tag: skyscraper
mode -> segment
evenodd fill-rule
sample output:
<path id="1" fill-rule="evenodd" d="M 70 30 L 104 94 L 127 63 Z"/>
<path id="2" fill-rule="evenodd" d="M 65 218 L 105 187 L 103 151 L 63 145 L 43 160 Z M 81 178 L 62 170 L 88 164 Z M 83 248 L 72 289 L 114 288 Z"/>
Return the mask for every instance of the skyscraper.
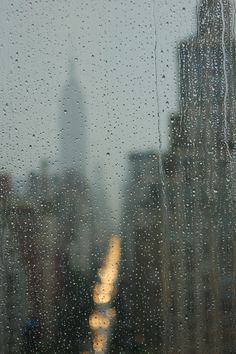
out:
<path id="1" fill-rule="evenodd" d="M 181 225 L 176 212 L 177 226 L 182 235 L 177 232 L 177 237 L 180 257 L 176 258 L 179 269 L 176 278 L 176 320 L 180 330 L 177 337 L 182 351 L 188 353 L 191 347 L 198 353 L 231 353 L 235 351 L 235 342 L 233 338 L 233 328 L 235 305 L 233 294 L 233 290 L 235 286 L 235 276 L 233 247 L 236 224 L 235 219 L 235 197 L 233 191 L 235 170 L 236 98 L 236 60 L 235 39 L 232 26 L 232 4 L 226 0 L 202 0 L 199 7 L 198 26 L 198 35 L 182 43 L 179 48 L 180 58 L 180 113 L 175 122 L 175 128 L 178 132 L 177 145 L 172 153 L 176 160 L 176 181 L 175 190 L 180 197 L 179 206 L 183 214 L 183 219 Z"/>
<path id="2" fill-rule="evenodd" d="M 236 352 L 235 331 L 235 252 L 236 210 L 234 189 L 235 167 L 236 101 L 236 48 L 232 25 L 232 6 L 228 0 L 202 0 L 198 10 L 198 34 L 183 42 L 179 45 L 180 81 L 180 112 L 170 119 L 171 146 L 167 154 L 147 156 L 140 154 L 134 170 L 129 165 L 130 183 L 127 192 L 127 238 L 132 240 L 133 257 L 132 268 L 125 271 L 135 283 L 129 282 L 135 288 L 129 300 L 129 290 L 125 288 L 127 298 L 132 304 L 133 332 L 143 335 L 137 337 L 144 349 L 151 353 L 159 352 L 188 354 L 193 353 L 228 354 Z M 158 340 L 156 327 L 158 322 L 162 338 Z M 142 233 L 136 229 L 141 220 Z M 151 268 L 153 272 L 153 277 L 149 276 Z M 153 214 L 156 218 L 153 226 Z"/>
<path id="3" fill-rule="evenodd" d="M 74 61 L 70 60 L 69 67 L 69 77 L 63 89 L 61 104 L 60 120 L 59 122 L 61 139 L 60 146 L 60 151 L 59 162 L 63 171 L 69 171 L 73 170 L 79 172 L 83 175 L 85 171 L 86 155 L 86 147 L 87 149 L 86 140 L 86 118 L 82 92 L 76 77 L 76 69 Z"/>
<path id="4" fill-rule="evenodd" d="M 61 172 L 61 178 L 59 184 L 60 196 L 63 207 L 60 211 L 61 215 L 61 226 L 63 239 L 71 244 L 71 256 L 75 267 L 79 266 L 80 270 L 88 271 L 90 267 L 90 261 L 92 242 L 93 226 L 93 211 L 91 187 L 86 174 L 86 154 L 87 144 L 86 117 L 82 91 L 76 78 L 76 68 L 75 61 L 71 59 L 69 63 L 69 76 L 62 93 L 61 110 L 59 119 L 61 140 L 60 142 L 59 169 Z"/>
<path id="5" fill-rule="evenodd" d="M 235 140 L 234 136 L 236 123 L 232 117 L 235 114 L 236 108 L 235 98 L 236 94 L 236 77 L 232 74 L 236 72 L 235 45 L 235 40 L 232 30 L 232 7 L 228 0 L 202 0 L 199 7 L 198 26 L 198 35 L 182 42 L 179 48 L 180 58 L 180 91 L 182 126 L 184 128 L 181 132 L 191 144 L 196 144 L 205 140 L 206 145 L 213 143 L 213 141 L 224 144 L 229 148 Z"/>

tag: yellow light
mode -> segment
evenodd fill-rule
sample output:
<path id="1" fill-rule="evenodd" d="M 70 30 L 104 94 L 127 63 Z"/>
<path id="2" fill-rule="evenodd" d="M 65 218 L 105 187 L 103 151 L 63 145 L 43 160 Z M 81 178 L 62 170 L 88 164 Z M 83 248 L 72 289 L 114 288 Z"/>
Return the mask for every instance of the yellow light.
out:
<path id="1" fill-rule="evenodd" d="M 89 325 L 93 332 L 93 348 L 95 352 L 100 353 L 98 352 L 104 353 L 106 349 L 107 345 L 108 335 L 111 324 L 116 316 L 115 308 L 109 308 L 111 302 L 116 292 L 116 284 L 118 276 L 120 263 L 121 253 L 121 241 L 119 236 L 113 235 L 109 243 L 107 251 L 101 268 L 98 273 L 100 280 L 95 286 L 93 293 L 93 298 L 94 302 L 97 306 L 97 311 L 93 312 L 89 319 Z M 99 311 L 99 305 L 106 305 L 106 310 Z"/>
<path id="2" fill-rule="evenodd" d="M 107 335 L 105 334 L 96 334 L 93 340 L 93 349 L 97 352 L 104 352 L 107 342 Z"/>
<path id="3" fill-rule="evenodd" d="M 94 330 L 99 329 L 107 329 L 109 327 L 110 323 L 110 321 L 108 317 L 99 312 L 94 312 L 90 317 L 89 322 L 90 328 Z"/>
<path id="4" fill-rule="evenodd" d="M 115 308 L 111 308 L 106 311 L 106 316 L 110 319 L 114 319 L 116 316 L 116 312 Z"/>
<path id="5" fill-rule="evenodd" d="M 97 304 L 103 304 L 108 303 L 111 301 L 114 290 L 114 286 L 118 276 L 120 262 L 121 252 L 121 242 L 118 236 L 113 235 L 110 241 L 108 246 L 108 250 L 101 268 L 99 271 L 100 283 L 97 283 L 94 290 L 93 295 L 94 302 Z"/>

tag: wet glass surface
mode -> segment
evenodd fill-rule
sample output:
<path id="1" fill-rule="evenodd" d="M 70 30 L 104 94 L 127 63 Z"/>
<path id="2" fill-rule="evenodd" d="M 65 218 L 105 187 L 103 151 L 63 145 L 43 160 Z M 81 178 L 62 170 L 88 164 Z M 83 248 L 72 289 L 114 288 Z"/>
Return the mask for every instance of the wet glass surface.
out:
<path id="1" fill-rule="evenodd" d="M 235 323 L 236 319 L 236 247 L 236 73 L 235 2 L 227 0 L 167 0 L 123 1 L 119 0 L 81 1 L 69 0 L 47 1 L 2 0 L 0 6 L 0 51 L 1 65 L 0 96 L 1 118 L 0 143 L 0 353 L 63 353 L 231 354 L 236 353 Z"/>

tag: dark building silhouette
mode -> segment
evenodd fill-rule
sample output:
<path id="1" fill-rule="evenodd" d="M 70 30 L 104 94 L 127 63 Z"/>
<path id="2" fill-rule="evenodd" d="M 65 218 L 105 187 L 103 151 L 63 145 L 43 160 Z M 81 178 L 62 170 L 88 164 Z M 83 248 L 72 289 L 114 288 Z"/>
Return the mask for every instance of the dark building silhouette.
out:
<path id="1" fill-rule="evenodd" d="M 228 1 L 222 1 L 202 1 L 199 8 L 198 27 L 198 35 L 186 41 L 182 42 L 179 47 L 180 67 L 180 91 L 182 128 L 181 135 L 191 144 L 196 144 L 204 142 L 207 146 L 213 143 L 229 145 L 230 148 L 235 139 L 235 122 L 232 118 L 235 113 L 235 103 L 236 79 L 234 74 L 236 70 L 235 47 L 235 40 L 232 30 L 232 7 Z"/>
<path id="2" fill-rule="evenodd" d="M 196 352 L 221 353 L 230 353 L 235 351 L 235 342 L 233 332 L 233 322 L 235 321 L 233 291 L 235 287 L 235 273 L 233 262 L 233 241 L 236 227 L 235 218 L 234 178 L 235 174 L 236 92 L 236 61 L 235 40 L 232 30 L 232 4 L 228 1 L 201 1 L 199 9 L 198 36 L 192 38 L 188 41 L 181 43 L 179 48 L 181 69 L 180 76 L 180 94 L 181 104 L 179 117 L 175 118 L 175 129 L 178 133 L 176 146 L 172 153 L 176 160 L 176 181 L 183 180 L 176 185 L 177 194 L 181 194 L 183 201 L 180 205 L 184 218 L 182 222 L 182 232 L 186 239 L 180 237 L 180 244 L 182 249 L 179 266 L 185 276 L 179 275 L 177 285 L 180 289 L 176 304 L 177 326 L 183 326 L 179 334 L 179 345 L 188 353 L 192 347 Z"/>
<path id="3" fill-rule="evenodd" d="M 14 197 L 11 178 L 8 174 L 1 174 L 0 177 L 0 319 L 0 353 L 6 353 L 19 352 L 22 343 L 21 330 L 23 323 L 23 318 L 25 314 L 25 302 L 26 298 L 25 293 L 25 276 L 23 268 L 20 262 L 21 258 L 18 241 L 14 232 L 12 232 L 12 221 L 10 215 L 10 211 L 14 203 Z"/>
<path id="4" fill-rule="evenodd" d="M 161 274 L 160 272 L 162 260 L 161 246 L 164 211 L 163 207 L 164 201 L 164 197 L 161 184 L 159 158 L 158 154 L 152 151 L 146 152 L 137 152 L 129 154 L 128 167 L 129 175 L 126 188 L 126 201 L 123 212 L 123 258 L 121 280 L 118 307 L 120 307 L 117 331 L 120 331 L 119 336 L 121 340 L 120 345 L 130 351 L 141 350 L 160 352 L 161 344 L 161 330 L 162 324 L 161 305 Z"/>
<path id="5" fill-rule="evenodd" d="M 170 118 L 170 138 L 171 144 L 168 154 L 142 153 L 131 156 L 129 160 L 129 184 L 126 191 L 126 203 L 124 215 L 124 272 L 121 282 L 120 300 L 121 314 L 119 331 L 130 338 L 133 346 L 149 353 L 223 353 L 228 354 L 236 352 L 236 346 L 234 330 L 236 318 L 235 311 L 235 232 L 236 226 L 235 189 L 236 73 L 235 39 L 232 30 L 232 6 L 229 1 L 211 0 L 200 2 L 198 13 L 198 34 L 188 40 L 181 43 L 179 47 L 180 69 L 180 112 Z M 119 344 L 128 350 L 129 342 Z"/>

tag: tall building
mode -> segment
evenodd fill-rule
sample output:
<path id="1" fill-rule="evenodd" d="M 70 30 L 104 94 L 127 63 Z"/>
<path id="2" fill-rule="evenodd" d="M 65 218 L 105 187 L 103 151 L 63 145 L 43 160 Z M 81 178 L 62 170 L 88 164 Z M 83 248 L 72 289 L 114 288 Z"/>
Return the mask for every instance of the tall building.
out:
<path id="1" fill-rule="evenodd" d="M 233 75 L 236 71 L 235 46 L 235 39 L 232 30 L 232 6 L 228 0 L 201 1 L 199 6 L 198 27 L 198 35 L 182 42 L 179 48 L 180 60 L 180 86 L 181 116 L 183 121 L 181 134 L 192 144 L 202 143 L 204 141 L 207 146 L 214 142 L 226 144 L 229 149 L 235 140 L 235 122 L 232 118 L 235 112 L 235 105 L 236 79 Z"/>
<path id="2" fill-rule="evenodd" d="M 29 174 L 27 186 L 27 193 L 21 204 L 15 210 L 15 216 L 13 220 L 16 235 L 20 245 L 20 251 L 26 274 L 28 306 L 27 311 L 27 318 L 30 323 L 40 323 L 40 330 L 37 339 L 40 344 L 40 350 L 47 346 L 47 351 L 58 347 L 61 351 L 68 343 L 72 344 L 69 334 L 74 335 L 80 331 L 79 335 L 74 340 L 74 346 L 78 345 L 84 335 L 86 325 L 83 311 L 88 311 L 84 302 L 83 292 L 88 291 L 88 287 L 84 288 L 89 283 L 93 267 L 92 251 L 95 226 L 90 191 L 87 180 L 81 177 L 79 173 L 71 170 L 65 171 L 61 174 L 55 175 L 48 169 L 45 160 L 39 172 Z M 74 327 L 69 329 L 66 327 L 73 324 Z M 71 292 L 77 290 L 77 296 Z M 83 280 L 85 284 L 81 285 Z"/>
<path id="3" fill-rule="evenodd" d="M 59 121 L 60 133 L 61 137 L 59 162 L 60 164 L 59 168 L 64 171 L 70 171 L 72 170 L 79 171 L 81 175 L 85 173 L 86 155 L 86 150 L 87 146 L 86 142 L 87 138 L 86 117 L 82 91 L 76 78 L 75 62 L 71 60 L 69 64 L 69 76 L 62 93 L 61 108 Z"/>
<path id="4" fill-rule="evenodd" d="M 177 263 L 179 268 L 176 278 L 177 296 L 175 305 L 177 325 L 180 329 L 178 336 L 178 344 L 186 354 L 193 348 L 197 353 L 233 353 L 236 349 L 233 328 L 235 305 L 233 290 L 235 286 L 235 270 L 233 250 L 234 237 L 236 225 L 235 218 L 235 197 L 233 191 L 235 170 L 236 98 L 236 58 L 235 41 L 232 25 L 232 6 L 229 1 L 211 0 L 200 2 L 198 21 L 198 35 L 182 43 L 179 48 L 180 58 L 180 114 L 175 119 L 175 128 L 178 132 L 177 143 L 172 153 L 176 160 L 176 187 L 177 195 L 181 195 L 179 207 L 183 215 L 181 231 L 184 236 L 177 235 L 180 256 Z M 178 228 L 181 224 L 176 213 Z"/>
<path id="5" fill-rule="evenodd" d="M 94 214 L 93 195 L 86 171 L 87 130 L 85 109 L 83 99 L 83 95 L 76 76 L 76 69 L 75 62 L 70 59 L 69 68 L 69 77 L 63 89 L 61 104 L 61 110 L 59 120 L 61 139 L 60 143 L 59 170 L 61 171 L 58 186 L 58 190 L 59 200 L 61 207 L 59 211 L 61 222 L 60 232 L 62 237 L 70 248 L 70 255 L 72 263 L 82 271 L 86 273 L 91 269 L 91 256 L 93 247 L 92 240 L 95 231 L 94 224 Z"/>
<path id="6" fill-rule="evenodd" d="M 150 352 L 160 352 L 161 348 L 161 329 L 162 325 L 161 302 L 162 291 L 161 284 L 161 278 L 162 258 L 164 251 L 161 243 L 162 239 L 163 227 L 162 221 L 165 216 L 165 211 L 163 207 L 165 195 L 162 192 L 162 182 L 160 178 L 160 170 L 159 155 L 153 151 L 135 152 L 129 155 L 128 164 L 128 168 L 129 174 L 127 179 L 126 194 L 126 200 L 123 212 L 123 259 L 121 273 L 121 279 L 118 308 L 118 322 L 117 331 L 120 331 L 119 336 L 122 339 L 120 345 L 127 350 L 132 352 L 138 350 Z"/>
<path id="7" fill-rule="evenodd" d="M 15 233 L 13 231 L 13 225 L 11 215 L 11 211 L 15 203 L 15 196 L 13 192 L 11 180 L 10 176 L 6 174 L 0 174 L 0 238 L 1 242 L 0 253 L 0 326 L 0 352 L 5 353 L 20 352 L 22 345 L 22 340 L 21 336 L 24 319 L 26 312 L 26 297 L 25 295 L 26 285 L 24 268 L 21 263 L 21 256 L 19 248 L 19 243 Z"/>
<path id="8" fill-rule="evenodd" d="M 128 246 L 124 258 L 125 271 L 123 283 L 126 287 L 121 297 L 121 308 L 128 302 L 127 312 L 130 323 L 123 319 L 124 337 L 129 326 L 134 338 L 148 353 L 220 353 L 228 354 L 236 352 L 236 343 L 234 331 L 236 318 L 235 290 L 236 286 L 235 248 L 236 215 L 235 198 L 236 70 L 236 58 L 235 41 L 232 25 L 232 6 L 228 0 L 202 0 L 198 10 L 198 34 L 181 43 L 179 47 L 180 69 L 180 112 L 171 118 L 170 123 L 171 146 L 168 153 L 157 158 L 155 154 L 148 156 L 144 154 L 137 155 L 135 165 L 130 160 L 129 173 L 130 184 L 127 189 L 124 236 Z M 152 175 L 151 189 L 148 183 Z M 156 196 L 153 202 L 153 189 Z M 151 271 L 157 274 L 150 277 Z"/>

